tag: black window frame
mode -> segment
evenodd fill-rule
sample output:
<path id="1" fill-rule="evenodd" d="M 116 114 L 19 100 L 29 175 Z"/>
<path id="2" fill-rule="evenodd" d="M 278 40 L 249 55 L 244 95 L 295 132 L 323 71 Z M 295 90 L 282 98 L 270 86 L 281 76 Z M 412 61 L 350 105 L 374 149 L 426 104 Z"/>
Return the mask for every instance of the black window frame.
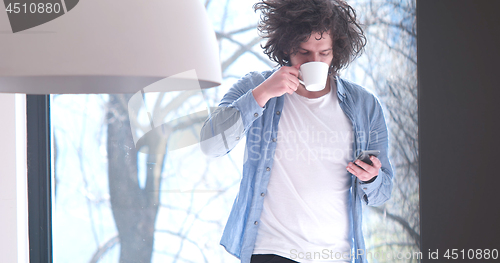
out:
<path id="1" fill-rule="evenodd" d="M 27 161 L 28 215 L 29 255 L 30 263 L 42 263 L 53 262 L 52 247 L 52 232 L 51 171 L 51 141 L 50 118 L 50 95 L 26 95 Z"/>

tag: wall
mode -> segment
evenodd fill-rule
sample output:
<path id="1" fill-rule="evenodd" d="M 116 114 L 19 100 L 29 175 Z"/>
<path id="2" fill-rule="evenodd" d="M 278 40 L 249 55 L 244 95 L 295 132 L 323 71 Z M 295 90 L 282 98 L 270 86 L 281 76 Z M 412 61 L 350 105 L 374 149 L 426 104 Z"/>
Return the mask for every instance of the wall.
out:
<path id="1" fill-rule="evenodd" d="M 442 0 L 418 0 L 417 5 L 419 108 L 419 131 L 421 180 L 420 189 L 422 250 L 425 262 L 497 262 L 493 260 L 474 260 L 462 259 L 461 249 L 465 249 L 466 256 L 469 249 L 500 249 L 500 229 L 497 225 L 500 221 L 499 197 L 500 175 L 499 161 L 500 139 L 500 84 L 499 80 L 500 72 L 500 17 L 498 13 L 500 1 Z M 444 254 L 448 249 L 451 254 L 455 248 L 459 258 L 454 260 L 445 258 Z M 429 258 L 428 253 L 438 250 L 439 260 Z"/>
<path id="2" fill-rule="evenodd" d="M 1 165 L 0 174 L 0 256 L 2 262 L 10 263 L 28 261 L 27 214 L 26 166 L 26 154 L 25 95 L 4 94 L 0 94 L 0 139 L 2 140 L 0 150 L 0 161 Z"/>

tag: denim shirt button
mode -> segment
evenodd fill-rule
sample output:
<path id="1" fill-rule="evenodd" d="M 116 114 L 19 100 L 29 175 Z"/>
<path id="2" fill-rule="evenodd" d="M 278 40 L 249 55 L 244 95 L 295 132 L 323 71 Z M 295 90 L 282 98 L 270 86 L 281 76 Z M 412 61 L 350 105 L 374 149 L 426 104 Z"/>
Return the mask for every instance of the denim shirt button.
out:
<path id="1" fill-rule="evenodd" d="M 254 113 L 254 117 L 258 117 L 259 116 L 258 113 Z"/>
<path id="2" fill-rule="evenodd" d="M 234 138 L 237 140 L 238 140 L 241 138 L 239 137 Z"/>
<path id="3" fill-rule="evenodd" d="M 268 167 L 267 166 L 266 171 L 270 171 L 270 168 Z"/>
<path id="4" fill-rule="evenodd" d="M 258 225 L 258 221 L 255 221 L 254 224 L 257 225 Z"/>
<path id="5" fill-rule="evenodd" d="M 265 193 L 263 192 L 260 194 L 263 198 L 265 195 Z"/>
<path id="6" fill-rule="evenodd" d="M 365 188 L 364 186 L 363 190 L 367 190 L 366 186 Z"/>
<path id="7" fill-rule="evenodd" d="M 280 115 L 280 111 L 277 111 L 276 114 L 279 115 Z"/>
<path id="8" fill-rule="evenodd" d="M 275 142 L 278 140 L 275 138 L 273 138 L 272 141 Z"/>

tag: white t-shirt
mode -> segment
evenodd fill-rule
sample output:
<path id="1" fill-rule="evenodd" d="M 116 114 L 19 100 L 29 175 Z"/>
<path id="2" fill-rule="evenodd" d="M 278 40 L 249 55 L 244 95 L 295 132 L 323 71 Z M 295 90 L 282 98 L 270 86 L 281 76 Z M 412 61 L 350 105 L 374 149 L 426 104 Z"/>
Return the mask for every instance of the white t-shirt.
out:
<path id="1" fill-rule="evenodd" d="M 352 242 L 352 223 L 350 194 L 351 178 L 346 169 L 348 162 L 352 160 L 353 131 L 352 123 L 340 108 L 334 84 L 329 93 L 319 98 L 310 99 L 296 94 L 285 94 L 284 106 L 278 128 L 277 145 L 272 169 L 266 195 L 253 254 L 275 254 L 301 262 L 351 262 L 341 258 L 340 254 L 349 255 Z"/>

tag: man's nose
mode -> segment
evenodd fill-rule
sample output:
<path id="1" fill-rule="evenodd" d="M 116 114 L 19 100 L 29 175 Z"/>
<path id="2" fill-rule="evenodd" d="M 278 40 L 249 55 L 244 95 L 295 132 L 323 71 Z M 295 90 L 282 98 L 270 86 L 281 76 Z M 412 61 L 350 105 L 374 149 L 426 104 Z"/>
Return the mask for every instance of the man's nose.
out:
<path id="1" fill-rule="evenodd" d="M 309 62 L 315 62 L 320 61 L 320 55 L 318 54 L 312 53 L 309 58 L 308 61 Z"/>

